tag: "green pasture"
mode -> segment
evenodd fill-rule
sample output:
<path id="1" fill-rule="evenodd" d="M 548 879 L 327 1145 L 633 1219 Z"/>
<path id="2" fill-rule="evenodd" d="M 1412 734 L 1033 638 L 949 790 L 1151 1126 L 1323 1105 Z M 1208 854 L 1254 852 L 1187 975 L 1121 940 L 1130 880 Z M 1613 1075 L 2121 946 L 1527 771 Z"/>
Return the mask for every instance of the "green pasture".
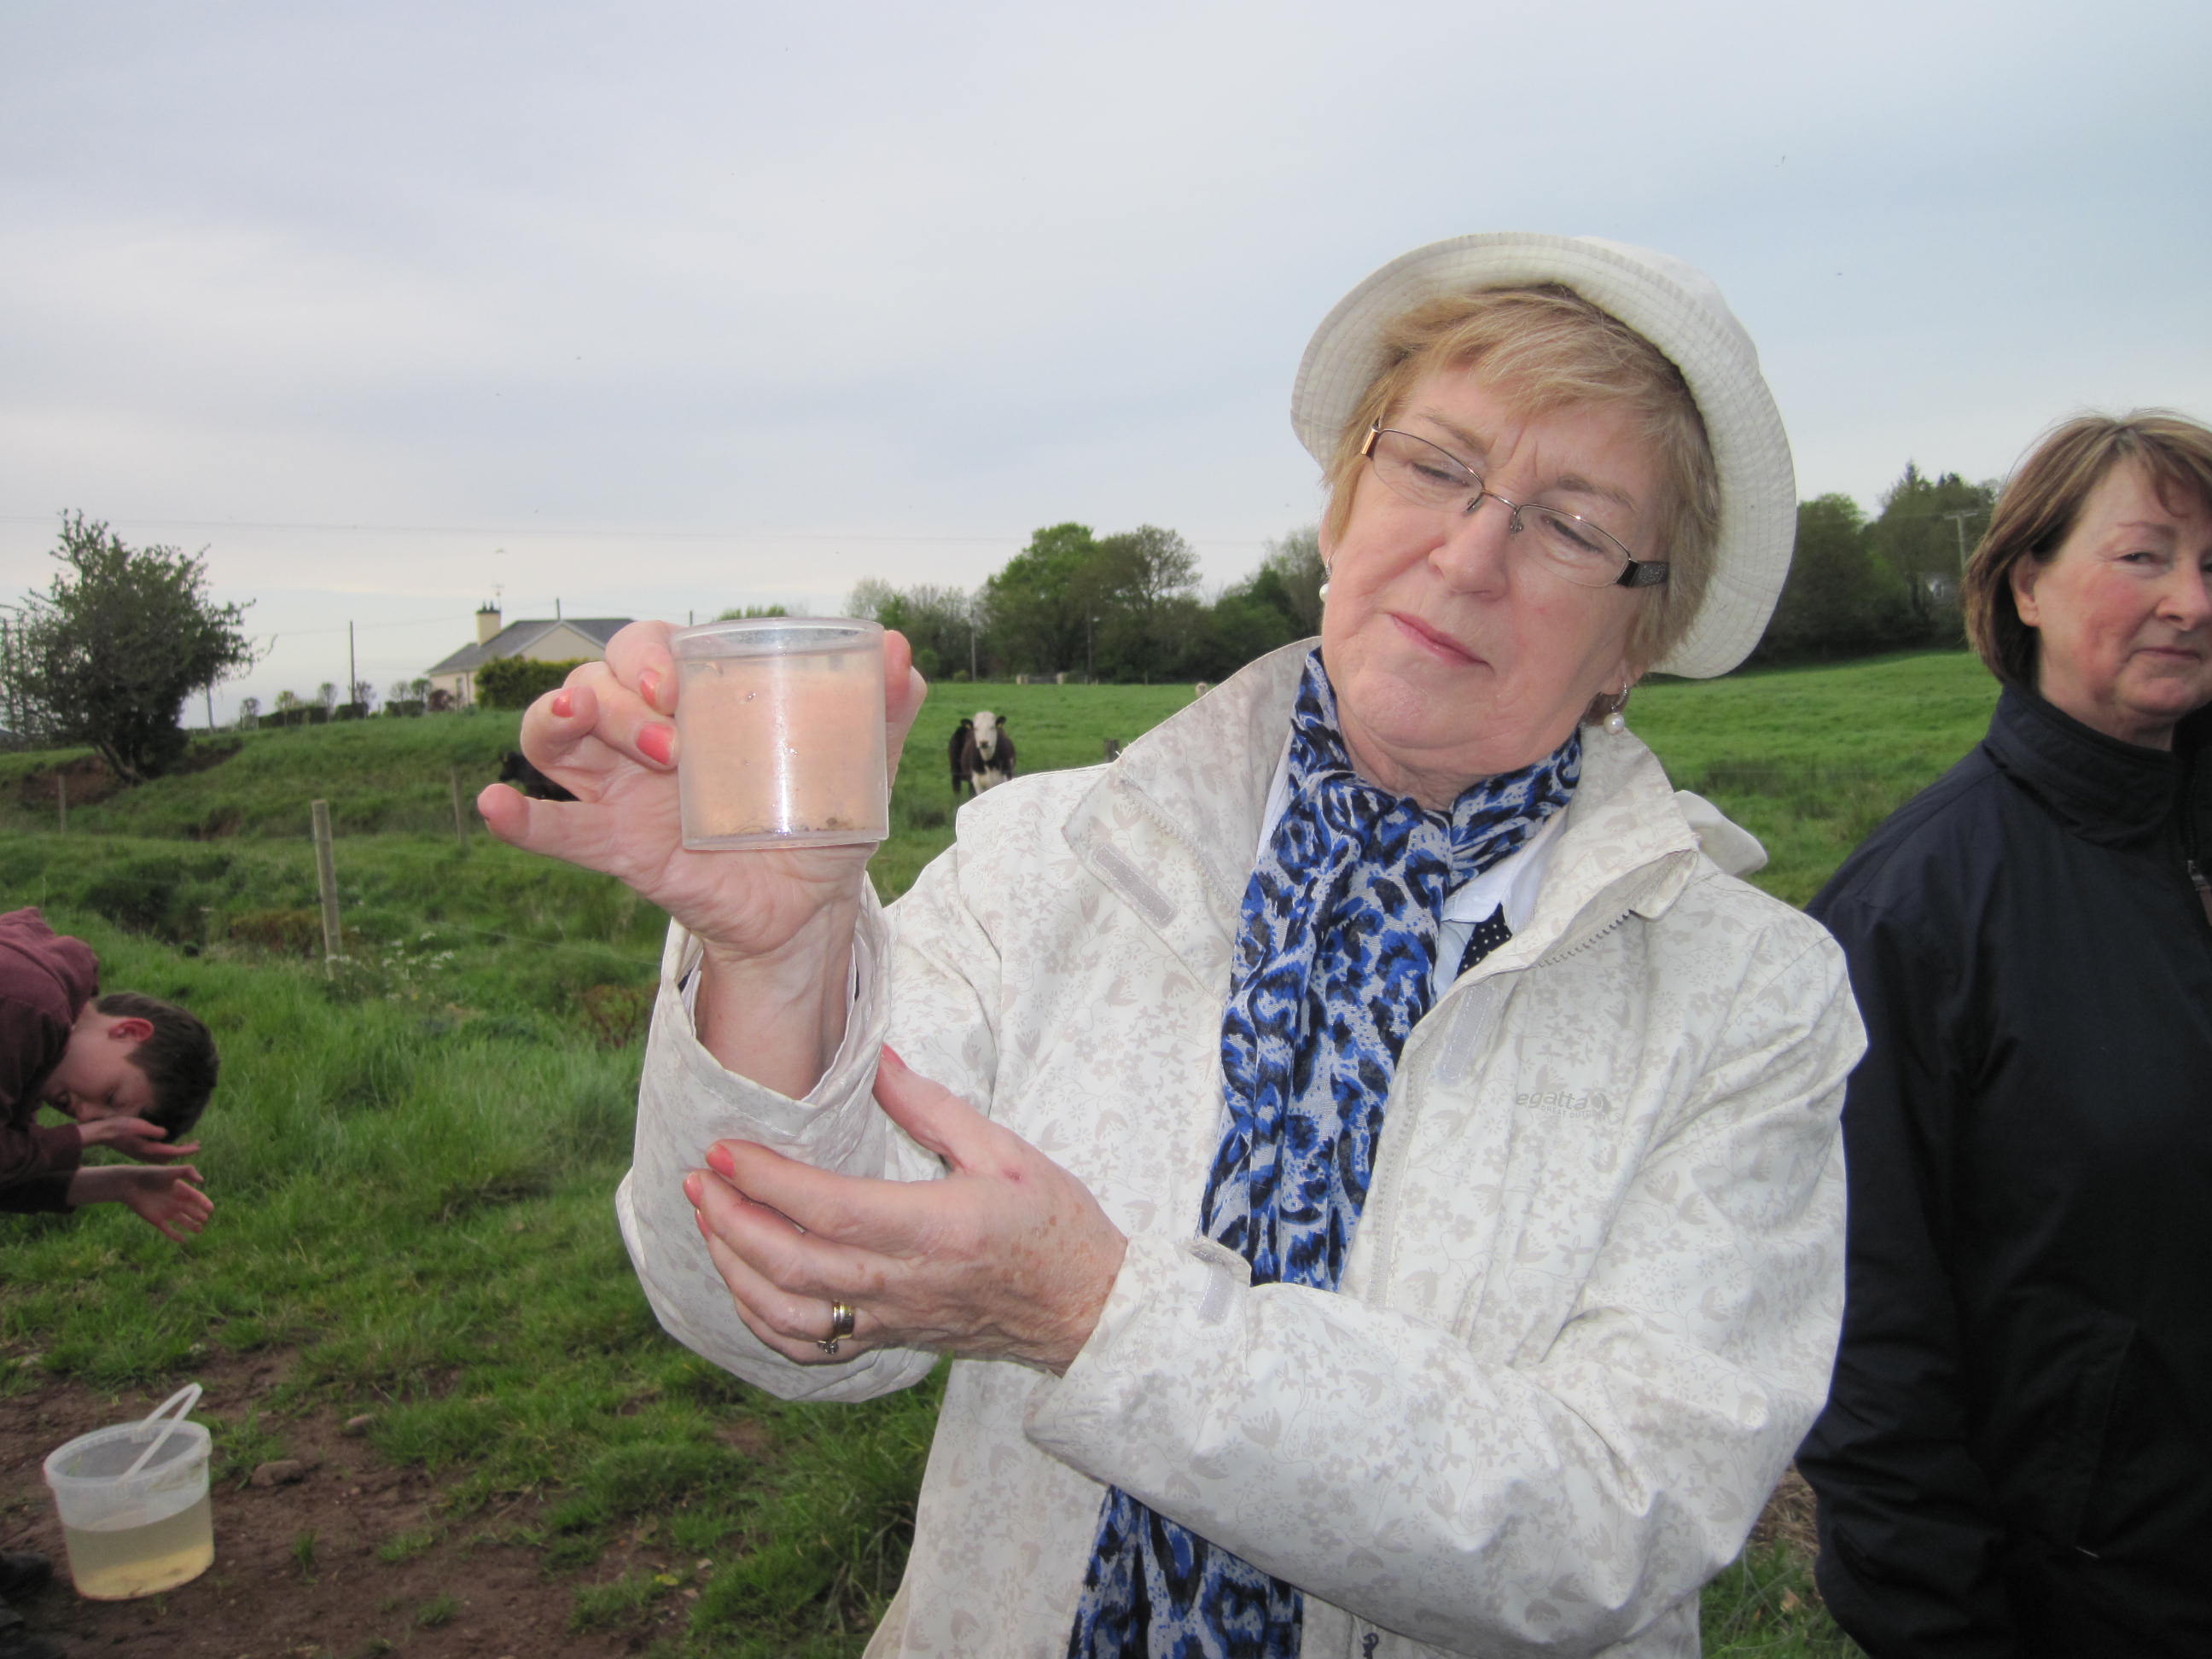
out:
<path id="1" fill-rule="evenodd" d="M 231 1480 L 281 1449 L 303 1413 L 371 1414 L 375 1451 L 436 1474 L 447 1494 L 437 1533 L 394 1534 L 381 1553 L 397 1563 L 437 1540 L 498 1538 L 536 1546 L 575 1624 L 626 1641 L 647 1614 L 684 1597 L 678 1656 L 856 1654 L 898 1573 L 934 1391 L 859 1407 L 799 1407 L 765 1398 L 696 1360 L 659 1333 L 626 1266 L 610 1202 L 625 1166 L 641 1028 L 662 929 L 659 915 L 607 879 L 524 857 L 452 823 L 452 769 L 471 796 L 514 742 L 516 716 L 483 714 L 251 732 L 204 769 L 71 810 L 66 835 L 28 782 L 64 756 L 0 756 L 0 908 L 33 902 L 101 953 L 105 983 L 179 1000 L 206 1016 L 225 1048 L 224 1087 L 202 1128 L 215 1223 L 181 1251 L 113 1206 L 69 1219 L 9 1218 L 0 1250 L 0 1399 L 56 1377 L 104 1390 L 162 1391 L 226 1355 L 282 1358 L 284 1384 L 252 1411 L 213 1395 L 203 1403 Z M 1868 828 L 1974 743 L 1995 690 L 1971 658 L 1931 654 L 1644 688 L 1629 714 L 1680 785 L 1704 792 L 1768 844 L 1770 891 L 1802 902 Z M 944 743 L 959 714 L 988 707 L 1006 718 L 1026 771 L 1097 763 L 1106 738 L 1127 741 L 1190 701 L 1190 687 L 944 687 L 924 709 L 895 794 L 895 834 L 874 868 L 888 897 L 952 836 Z M 1708 1651 L 1810 1655 L 1849 1651 L 1818 1611 L 1801 1559 L 1753 1551 L 1707 1592 Z M 331 803 L 346 953 L 333 975 L 324 969 L 308 820 L 313 799 Z M 667 1540 L 669 1571 L 613 1577 L 598 1562 L 612 1540 L 643 1534 Z"/>

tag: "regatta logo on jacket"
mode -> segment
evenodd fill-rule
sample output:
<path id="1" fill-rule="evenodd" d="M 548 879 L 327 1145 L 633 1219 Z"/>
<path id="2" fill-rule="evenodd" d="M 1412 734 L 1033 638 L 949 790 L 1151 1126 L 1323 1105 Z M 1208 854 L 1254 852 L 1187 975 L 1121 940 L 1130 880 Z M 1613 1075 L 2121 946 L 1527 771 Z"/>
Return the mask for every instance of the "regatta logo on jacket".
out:
<path id="1" fill-rule="evenodd" d="M 1516 1106 L 1565 1115 L 1595 1117 L 1609 1115 L 1613 1109 L 1611 1099 L 1601 1091 L 1577 1092 L 1565 1090 L 1553 1090 L 1540 1092 L 1522 1092 L 1516 1096 Z"/>

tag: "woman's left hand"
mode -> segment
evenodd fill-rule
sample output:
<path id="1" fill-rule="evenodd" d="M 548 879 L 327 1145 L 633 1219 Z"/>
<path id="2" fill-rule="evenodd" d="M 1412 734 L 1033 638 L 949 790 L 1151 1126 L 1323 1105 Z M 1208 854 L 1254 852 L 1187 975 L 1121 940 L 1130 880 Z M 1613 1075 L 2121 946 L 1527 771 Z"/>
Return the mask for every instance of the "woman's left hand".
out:
<path id="1" fill-rule="evenodd" d="M 878 1068 L 874 1096 L 890 1119 L 949 1165 L 945 1179 L 908 1182 L 848 1176 L 812 1168 L 750 1141 L 718 1141 L 684 1184 L 711 1255 L 747 1328 L 775 1352 L 800 1363 L 839 1363 L 869 1347 L 915 1347 L 961 1357 L 1012 1359 L 1060 1375 L 1090 1336 L 1121 1267 L 1127 1241 L 1079 1181 L 1017 1135 L 988 1120 L 958 1096 L 910 1070 L 886 1047 Z M 834 1302 L 853 1310 L 853 1328 L 827 1353 Z"/>

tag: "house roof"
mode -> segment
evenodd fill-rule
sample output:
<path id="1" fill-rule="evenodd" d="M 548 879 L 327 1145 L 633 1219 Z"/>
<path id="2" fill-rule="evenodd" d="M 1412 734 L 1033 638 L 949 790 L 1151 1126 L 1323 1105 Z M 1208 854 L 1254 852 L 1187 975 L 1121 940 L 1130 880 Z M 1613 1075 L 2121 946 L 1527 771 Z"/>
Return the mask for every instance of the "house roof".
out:
<path id="1" fill-rule="evenodd" d="M 507 625 L 488 641 L 470 644 L 447 656 L 426 672 L 430 676 L 471 672 L 490 661 L 518 655 L 556 629 L 568 627 L 604 646 L 614 633 L 631 622 L 630 618 L 579 618 L 518 621 Z"/>

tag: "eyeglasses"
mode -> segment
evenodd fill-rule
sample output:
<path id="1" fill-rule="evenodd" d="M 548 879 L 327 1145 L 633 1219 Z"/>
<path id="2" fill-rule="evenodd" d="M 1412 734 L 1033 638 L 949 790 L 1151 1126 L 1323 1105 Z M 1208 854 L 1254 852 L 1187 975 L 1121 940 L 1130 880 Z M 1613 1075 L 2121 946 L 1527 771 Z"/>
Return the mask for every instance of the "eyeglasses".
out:
<path id="1" fill-rule="evenodd" d="M 1361 449 L 1380 480 L 1396 495 L 1417 506 L 1473 513 L 1485 498 L 1498 500 L 1509 512 L 1509 533 L 1533 532 L 1528 545 L 1547 568 L 1571 583 L 1589 587 L 1662 586 L 1668 579 L 1668 562 L 1638 560 L 1620 540 L 1582 515 L 1537 504 L 1517 504 L 1485 488 L 1482 477 L 1446 450 L 1414 434 L 1372 423 Z"/>

